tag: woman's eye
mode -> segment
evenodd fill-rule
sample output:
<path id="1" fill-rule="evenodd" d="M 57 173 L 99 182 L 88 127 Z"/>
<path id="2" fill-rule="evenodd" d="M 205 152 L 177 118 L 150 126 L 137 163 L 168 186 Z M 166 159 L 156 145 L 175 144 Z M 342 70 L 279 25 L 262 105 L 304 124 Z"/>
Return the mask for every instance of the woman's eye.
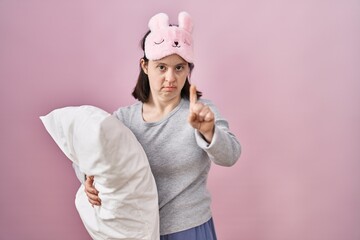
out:
<path id="1" fill-rule="evenodd" d="M 157 67 L 162 71 L 166 69 L 165 66 L 161 65 Z"/>
<path id="2" fill-rule="evenodd" d="M 178 71 L 180 71 L 184 69 L 185 68 L 181 65 L 179 66 L 177 66 L 176 69 Z"/>

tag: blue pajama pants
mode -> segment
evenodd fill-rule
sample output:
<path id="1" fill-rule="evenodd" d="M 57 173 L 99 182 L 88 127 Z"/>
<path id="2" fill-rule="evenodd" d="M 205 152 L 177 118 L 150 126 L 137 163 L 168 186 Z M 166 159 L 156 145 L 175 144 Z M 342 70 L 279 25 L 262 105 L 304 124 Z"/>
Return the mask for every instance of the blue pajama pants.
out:
<path id="1" fill-rule="evenodd" d="M 160 236 L 160 240 L 217 240 L 214 225 L 212 217 L 211 219 L 203 224 L 193 228 L 186 230 L 166 235 L 162 235 Z"/>

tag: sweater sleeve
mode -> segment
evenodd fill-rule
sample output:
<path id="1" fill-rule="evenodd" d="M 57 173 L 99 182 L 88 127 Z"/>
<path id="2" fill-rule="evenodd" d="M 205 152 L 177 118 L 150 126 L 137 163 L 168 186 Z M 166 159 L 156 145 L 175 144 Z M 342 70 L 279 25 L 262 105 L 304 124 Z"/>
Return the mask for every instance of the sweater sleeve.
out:
<path id="1" fill-rule="evenodd" d="M 241 147 L 239 142 L 234 134 L 230 132 L 228 123 L 225 119 L 221 117 L 218 111 L 214 105 L 209 102 L 205 103 L 211 108 L 215 115 L 215 129 L 213 138 L 211 143 L 206 142 L 202 136 L 199 131 L 195 130 L 195 135 L 197 143 L 208 155 L 211 160 L 216 164 L 222 166 L 231 166 L 235 164 L 239 158 L 241 153 Z"/>

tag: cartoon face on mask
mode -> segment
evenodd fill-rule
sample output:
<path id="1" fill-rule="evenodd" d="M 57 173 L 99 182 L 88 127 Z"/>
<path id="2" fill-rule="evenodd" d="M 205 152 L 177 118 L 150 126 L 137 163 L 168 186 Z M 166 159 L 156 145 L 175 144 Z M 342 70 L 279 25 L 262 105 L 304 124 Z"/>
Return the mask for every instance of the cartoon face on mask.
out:
<path id="1" fill-rule="evenodd" d="M 190 63 L 192 63 L 194 59 L 193 48 L 192 31 L 193 27 L 191 18 L 189 14 L 185 12 L 181 12 L 178 16 L 179 26 L 169 26 L 169 19 L 167 15 L 163 13 L 159 13 L 151 18 L 148 25 L 151 31 L 147 37 L 145 43 L 145 53 L 146 57 L 150 60 L 158 60 L 162 58 L 173 54 L 177 54 L 185 60 Z"/>

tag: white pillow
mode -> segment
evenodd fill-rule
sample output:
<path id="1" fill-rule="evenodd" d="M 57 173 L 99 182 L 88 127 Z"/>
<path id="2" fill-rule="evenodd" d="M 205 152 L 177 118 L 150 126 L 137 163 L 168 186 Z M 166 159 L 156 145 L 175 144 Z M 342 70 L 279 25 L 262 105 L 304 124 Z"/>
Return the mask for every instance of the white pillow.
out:
<path id="1" fill-rule="evenodd" d="M 80 106 L 78 107 L 68 107 L 57 109 L 45 116 L 40 117 L 46 129 L 66 156 L 77 165 L 82 172 L 89 176 L 94 176 L 94 182 L 102 202 L 102 206 L 91 206 L 84 191 L 85 186 L 81 185 L 76 195 L 76 207 L 83 222 L 90 235 L 95 239 L 144 239 L 159 240 L 159 215 L 157 189 L 145 152 L 133 133 L 118 119 L 103 110 L 93 106 Z"/>

